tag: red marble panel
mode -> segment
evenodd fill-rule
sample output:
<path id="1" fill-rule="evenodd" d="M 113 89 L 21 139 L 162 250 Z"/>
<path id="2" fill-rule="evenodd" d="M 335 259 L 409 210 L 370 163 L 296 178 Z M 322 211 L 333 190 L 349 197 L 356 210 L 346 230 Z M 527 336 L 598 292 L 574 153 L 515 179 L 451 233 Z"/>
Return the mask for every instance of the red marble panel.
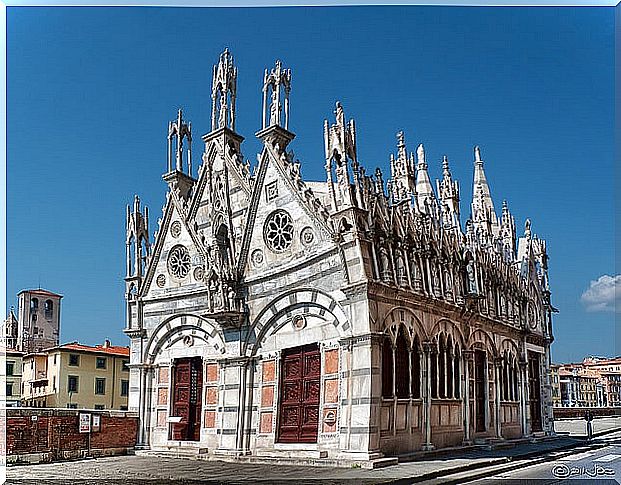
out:
<path id="1" fill-rule="evenodd" d="M 260 427 L 260 432 L 263 433 L 271 433 L 272 431 L 272 417 L 273 413 L 271 412 L 263 412 L 262 414 L 261 412 Z"/>
<path id="2" fill-rule="evenodd" d="M 206 382 L 218 382 L 218 364 L 216 363 L 209 363 L 206 367 Z"/>
<path id="3" fill-rule="evenodd" d="M 264 386 L 262 389 L 261 402 L 261 406 L 264 407 L 269 407 L 273 406 L 274 398 L 274 386 Z"/>
<path id="4" fill-rule="evenodd" d="M 217 404 L 217 388 L 215 387 L 207 387 L 206 390 L 205 399 L 205 403 L 210 405 Z"/>
<path id="5" fill-rule="evenodd" d="M 333 349 L 335 350 L 330 350 L 325 352 L 324 362 L 324 366 L 325 374 L 333 374 L 338 372 L 339 362 L 339 358 L 338 349 Z"/>
<path id="6" fill-rule="evenodd" d="M 275 380 L 275 360 L 263 361 L 262 372 L 262 378 L 264 382 L 271 382 Z"/>
<path id="7" fill-rule="evenodd" d="M 338 403 L 338 391 L 339 393 L 338 384 L 338 379 L 329 379 L 324 381 L 325 386 L 324 389 L 324 402 L 329 403 Z"/>

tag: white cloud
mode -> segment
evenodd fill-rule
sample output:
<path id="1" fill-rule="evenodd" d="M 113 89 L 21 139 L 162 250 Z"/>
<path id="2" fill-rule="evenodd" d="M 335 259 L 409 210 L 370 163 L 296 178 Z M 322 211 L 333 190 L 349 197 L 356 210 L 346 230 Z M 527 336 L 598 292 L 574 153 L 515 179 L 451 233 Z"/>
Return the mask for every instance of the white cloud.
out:
<path id="1" fill-rule="evenodd" d="M 612 276 L 606 275 L 602 275 L 595 281 L 590 281 L 590 286 L 581 296 L 581 301 L 585 306 L 587 311 L 596 312 L 621 312 L 621 275 Z"/>

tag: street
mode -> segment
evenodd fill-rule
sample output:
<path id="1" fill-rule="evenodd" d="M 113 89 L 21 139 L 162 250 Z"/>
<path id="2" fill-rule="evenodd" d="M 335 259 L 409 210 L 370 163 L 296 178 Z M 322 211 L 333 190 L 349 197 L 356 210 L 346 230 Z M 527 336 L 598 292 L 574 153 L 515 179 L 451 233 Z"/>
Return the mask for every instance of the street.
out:
<path id="1" fill-rule="evenodd" d="M 542 483 L 561 483 L 569 479 L 592 480 L 592 483 L 616 483 L 615 478 L 621 477 L 621 432 L 618 425 L 618 418 L 596 420 L 595 432 L 610 431 L 590 442 L 568 436 L 536 443 L 524 443 L 511 448 L 465 450 L 449 455 L 431 455 L 423 461 L 400 462 L 396 465 L 373 470 L 354 467 L 344 468 L 280 465 L 276 463 L 226 462 L 200 459 L 196 460 L 157 456 L 121 456 L 31 465 L 11 466 L 7 468 L 7 483 L 25 485 L 92 483 L 120 484 L 199 483 L 304 483 L 319 482 L 323 484 L 354 483 L 358 484 L 395 483 L 401 484 L 420 483 L 427 485 L 472 483 L 478 484 L 509 483 Z M 580 437 L 585 423 L 575 420 L 561 424 L 560 428 L 571 429 Z"/>
<path id="2" fill-rule="evenodd" d="M 529 480 L 538 479 L 535 483 L 550 484 L 565 483 L 569 480 L 589 480 L 593 483 L 617 483 L 621 475 L 621 434 L 619 432 L 593 440 L 593 447 L 589 450 L 567 455 L 563 452 L 553 452 L 549 456 L 559 455 L 558 459 L 538 464 L 507 472 L 501 472 L 488 478 L 477 480 L 469 483 L 477 484 L 508 483 L 525 483 Z"/>

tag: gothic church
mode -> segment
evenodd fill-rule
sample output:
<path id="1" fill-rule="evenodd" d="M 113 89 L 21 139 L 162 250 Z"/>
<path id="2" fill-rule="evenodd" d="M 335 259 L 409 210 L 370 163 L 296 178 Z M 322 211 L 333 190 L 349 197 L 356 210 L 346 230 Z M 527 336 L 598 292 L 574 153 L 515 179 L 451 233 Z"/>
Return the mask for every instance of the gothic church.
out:
<path id="1" fill-rule="evenodd" d="M 210 457 L 282 457 L 364 464 L 410 452 L 553 434 L 549 371 L 552 328 L 546 242 L 534 235 L 527 219 L 523 235 L 517 238 L 515 224 L 506 202 L 496 214 L 479 147 L 474 148 L 474 187 L 470 218 L 462 224 L 459 187 L 444 157 L 442 179 L 432 186 L 423 144 L 410 153 L 400 131 L 386 182 L 380 169 L 369 175 L 358 161 L 355 123 L 336 102 L 335 118 L 324 125 L 325 181 L 304 181 L 289 146 L 296 136 L 288 130 L 291 71 L 278 62 L 264 74 L 262 127 L 256 134 L 263 144 L 255 168 L 242 155 L 243 138 L 236 130 L 237 69 L 227 49 L 213 68 L 211 131 L 203 136 L 202 162 L 193 166 L 191 125 L 181 113 L 168 125 L 167 196 L 153 241 L 149 235 L 149 215 L 137 196 L 127 211 L 126 334 L 131 338 L 130 409 L 140 413 L 139 446 L 153 451 L 182 450 Z"/>

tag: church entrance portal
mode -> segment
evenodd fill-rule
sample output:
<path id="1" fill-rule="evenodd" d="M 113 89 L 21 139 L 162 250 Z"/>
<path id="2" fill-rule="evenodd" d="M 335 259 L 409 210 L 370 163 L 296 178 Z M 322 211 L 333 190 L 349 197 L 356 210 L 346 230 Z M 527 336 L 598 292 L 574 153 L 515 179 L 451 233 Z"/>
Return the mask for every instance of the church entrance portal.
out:
<path id="1" fill-rule="evenodd" d="M 196 358 L 183 358 L 175 361 L 173 379 L 173 391 L 172 414 L 173 420 L 171 432 L 172 440 L 189 441 L 196 441 L 200 440 L 201 416 L 202 372 L 202 359 L 198 357 Z"/>
<path id="2" fill-rule="evenodd" d="M 486 356 L 484 351 L 475 350 L 474 354 L 475 374 L 475 428 L 476 432 L 482 432 L 486 431 L 485 407 L 486 403 Z"/>
<path id="3" fill-rule="evenodd" d="M 281 364 L 279 395 L 280 401 L 278 432 L 278 441 L 285 443 L 317 443 L 319 420 L 319 409 L 321 366 L 321 355 L 317 343 L 304 346 L 283 350 Z"/>
<path id="4" fill-rule="evenodd" d="M 537 432 L 542 431 L 541 401 L 540 384 L 540 371 L 538 354 L 529 353 L 528 363 L 529 369 L 529 399 L 531 423 L 532 432 Z"/>

